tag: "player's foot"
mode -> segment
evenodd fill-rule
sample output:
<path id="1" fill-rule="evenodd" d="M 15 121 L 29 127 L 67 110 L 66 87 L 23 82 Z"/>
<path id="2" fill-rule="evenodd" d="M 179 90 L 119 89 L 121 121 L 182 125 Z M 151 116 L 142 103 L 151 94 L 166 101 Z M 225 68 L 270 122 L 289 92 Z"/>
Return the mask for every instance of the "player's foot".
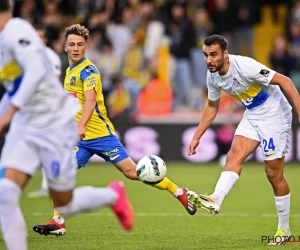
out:
<path id="1" fill-rule="evenodd" d="M 59 223 L 54 219 L 51 220 L 51 221 L 43 225 L 35 225 L 33 228 L 33 230 L 41 235 L 45 235 L 46 237 L 49 233 L 50 235 L 63 236 L 66 232 L 65 223 Z"/>
<path id="2" fill-rule="evenodd" d="M 44 197 L 48 197 L 48 190 L 46 190 L 42 188 L 38 189 L 40 190 L 37 190 L 30 192 L 27 194 L 28 198 L 35 198 Z"/>
<path id="3" fill-rule="evenodd" d="M 201 208 L 210 213 L 213 215 L 214 215 L 218 214 L 220 210 L 220 206 L 213 198 L 209 196 L 196 193 L 192 191 L 188 191 L 188 197 L 189 201 L 193 202 L 194 205 L 196 205 L 196 207 Z"/>
<path id="4" fill-rule="evenodd" d="M 132 229 L 134 221 L 134 217 L 135 217 L 133 208 L 132 207 L 126 196 L 123 182 L 115 181 L 109 184 L 110 189 L 111 188 L 118 194 L 118 198 L 115 203 L 112 207 L 113 212 L 115 213 L 117 217 L 124 229 L 128 231 Z"/>
<path id="5" fill-rule="evenodd" d="M 187 196 L 188 190 L 188 189 L 183 187 L 179 187 L 183 190 L 183 193 L 181 195 L 177 196 L 177 198 L 182 204 L 185 208 L 187 212 L 191 215 L 194 215 L 197 211 L 197 209 L 195 205 L 188 199 L 188 194 Z"/>
<path id="6" fill-rule="evenodd" d="M 278 228 L 274 236 L 272 241 L 267 244 L 270 245 L 282 245 L 286 243 L 286 242 L 290 240 L 291 233 L 289 232 L 291 231 L 282 228 Z"/>

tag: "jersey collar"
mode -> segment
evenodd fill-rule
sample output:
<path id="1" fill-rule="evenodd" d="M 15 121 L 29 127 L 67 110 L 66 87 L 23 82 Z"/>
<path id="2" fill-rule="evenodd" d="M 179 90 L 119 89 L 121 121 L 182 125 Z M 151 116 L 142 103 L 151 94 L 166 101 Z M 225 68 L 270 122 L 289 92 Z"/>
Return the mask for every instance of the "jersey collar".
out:
<path id="1" fill-rule="evenodd" d="M 70 65 L 70 70 L 71 70 L 77 66 L 81 63 L 87 58 L 83 57 L 83 59 L 82 59 L 78 62 L 71 66 Z"/>

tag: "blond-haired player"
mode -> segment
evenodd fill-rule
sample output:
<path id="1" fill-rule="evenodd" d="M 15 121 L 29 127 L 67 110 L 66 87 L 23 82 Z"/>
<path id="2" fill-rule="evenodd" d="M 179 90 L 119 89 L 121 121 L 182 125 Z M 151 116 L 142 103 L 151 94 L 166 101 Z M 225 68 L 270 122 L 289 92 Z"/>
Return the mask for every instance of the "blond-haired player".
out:
<path id="1" fill-rule="evenodd" d="M 89 30 L 79 24 L 75 24 L 65 29 L 65 50 L 68 54 L 70 68 L 67 69 L 64 85 L 65 90 L 81 105 L 81 109 L 75 116 L 81 141 L 78 144 L 75 151 L 78 167 L 85 167 L 89 159 L 95 154 L 112 163 L 128 178 L 132 180 L 139 180 L 136 171 L 136 166 L 115 134 L 114 126 L 109 119 L 104 104 L 100 75 L 97 69 L 93 63 L 84 56 L 87 49 L 87 40 L 89 36 Z M 156 188 L 168 191 L 180 201 L 188 213 L 192 215 L 196 213 L 196 207 L 187 198 L 187 189 L 179 187 L 167 178 L 165 178 L 159 183 L 154 185 Z M 66 232 L 65 228 L 64 219 L 56 213 L 51 221 L 44 225 L 35 225 L 33 230 L 41 234 L 47 234 L 62 235 Z"/>

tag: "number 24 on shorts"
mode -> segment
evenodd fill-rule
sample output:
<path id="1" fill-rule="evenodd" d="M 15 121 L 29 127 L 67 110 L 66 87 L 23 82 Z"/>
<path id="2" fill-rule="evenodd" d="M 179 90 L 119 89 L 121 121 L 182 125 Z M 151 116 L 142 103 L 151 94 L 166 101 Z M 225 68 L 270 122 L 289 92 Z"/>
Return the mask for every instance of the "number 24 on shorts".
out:
<path id="1" fill-rule="evenodd" d="M 273 140 L 273 138 L 270 138 L 268 142 L 266 139 L 263 139 L 262 144 L 263 142 L 263 148 L 264 152 L 268 152 L 270 151 L 268 150 L 273 151 L 275 150 L 275 146 Z"/>

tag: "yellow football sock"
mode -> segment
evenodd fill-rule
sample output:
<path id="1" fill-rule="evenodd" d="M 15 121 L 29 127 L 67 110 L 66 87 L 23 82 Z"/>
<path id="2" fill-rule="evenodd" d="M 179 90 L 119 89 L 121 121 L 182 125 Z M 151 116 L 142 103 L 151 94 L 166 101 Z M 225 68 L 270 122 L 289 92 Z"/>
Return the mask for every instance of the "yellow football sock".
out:
<path id="1" fill-rule="evenodd" d="M 54 209 L 53 217 L 58 216 L 56 217 L 60 217 L 60 214 Z"/>
<path id="2" fill-rule="evenodd" d="M 175 194 L 175 193 L 177 190 L 178 186 L 171 181 L 169 179 L 165 177 L 162 181 L 154 185 L 155 188 L 156 186 L 156 188 L 169 191 L 171 194 Z"/>
<path id="3" fill-rule="evenodd" d="M 60 215 L 54 208 L 53 211 L 54 209 L 53 217 L 56 217 L 54 216 L 60 217 Z M 51 198 L 51 203 L 52 207 L 54 207 L 52 199 Z"/>

